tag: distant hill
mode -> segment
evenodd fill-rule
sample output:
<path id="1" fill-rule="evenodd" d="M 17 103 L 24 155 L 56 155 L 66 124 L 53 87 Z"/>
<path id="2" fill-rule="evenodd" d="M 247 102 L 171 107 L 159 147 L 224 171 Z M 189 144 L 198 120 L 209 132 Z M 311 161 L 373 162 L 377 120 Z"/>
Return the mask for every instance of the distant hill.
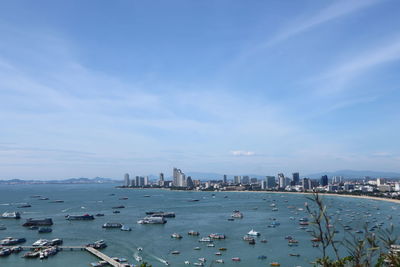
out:
<path id="1" fill-rule="evenodd" d="M 26 180 L 16 179 L 4 180 L 0 180 L 0 184 L 83 184 L 104 183 L 116 183 L 121 182 L 110 178 L 109 178 L 96 177 L 94 178 L 73 178 L 58 180 Z"/>
<path id="2" fill-rule="evenodd" d="M 392 172 L 373 171 L 363 170 L 338 170 L 340 171 L 328 172 L 323 172 L 306 175 L 306 176 L 310 178 L 317 179 L 321 177 L 323 175 L 328 175 L 328 177 L 337 176 L 342 176 L 346 179 L 352 179 L 363 178 L 367 176 L 373 178 L 400 178 L 400 173 Z"/>

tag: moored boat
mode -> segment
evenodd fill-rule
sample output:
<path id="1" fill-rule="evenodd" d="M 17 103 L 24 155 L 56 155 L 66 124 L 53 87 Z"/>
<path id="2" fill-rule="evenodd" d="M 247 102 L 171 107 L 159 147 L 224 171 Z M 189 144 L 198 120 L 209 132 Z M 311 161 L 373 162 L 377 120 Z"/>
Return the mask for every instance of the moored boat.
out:
<path id="1" fill-rule="evenodd" d="M 4 212 L 1 217 L 1 218 L 6 219 L 20 219 L 21 217 L 19 212 L 15 212 L 15 211 L 13 212 Z"/>

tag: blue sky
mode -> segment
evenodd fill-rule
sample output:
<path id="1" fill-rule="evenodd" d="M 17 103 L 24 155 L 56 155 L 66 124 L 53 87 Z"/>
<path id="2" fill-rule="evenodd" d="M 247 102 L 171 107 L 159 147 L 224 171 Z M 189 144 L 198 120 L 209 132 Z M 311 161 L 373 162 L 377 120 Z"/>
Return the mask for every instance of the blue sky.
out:
<path id="1" fill-rule="evenodd" d="M 175 166 L 187 171 L 200 171 L 232 174 L 251 173 L 270 175 L 298 171 L 302 174 L 343 169 L 400 171 L 400 105 L 400 22 L 398 18 L 400 4 L 397 0 L 322 1 L 49 1 L 2 1 L 0 12 L 0 178 L 27 178 L 40 179 L 99 176 L 120 178 L 126 172 L 136 175 L 154 174 L 162 171 L 169 175 Z"/>

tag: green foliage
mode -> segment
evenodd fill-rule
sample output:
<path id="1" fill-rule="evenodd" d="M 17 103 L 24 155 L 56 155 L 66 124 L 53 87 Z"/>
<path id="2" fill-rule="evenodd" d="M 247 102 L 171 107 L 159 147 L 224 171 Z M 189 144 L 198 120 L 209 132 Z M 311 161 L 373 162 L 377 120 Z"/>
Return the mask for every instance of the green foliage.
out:
<path id="1" fill-rule="evenodd" d="M 400 253 L 394 251 L 392 246 L 396 244 L 399 238 L 394 233 L 394 228 L 392 224 L 389 229 L 381 230 L 376 233 L 369 231 L 367 223 L 364 227 L 364 235 L 360 237 L 347 233 L 347 237 L 341 244 L 346 247 L 348 254 L 346 257 L 341 257 L 334 238 L 335 233 L 331 219 L 327 214 L 327 209 L 318 193 L 314 192 L 312 197 L 307 198 L 315 204 L 316 209 L 311 208 L 306 202 L 306 208 L 311 218 L 311 223 L 314 227 L 314 231 L 312 232 L 312 236 L 319 239 L 322 249 L 322 257 L 316 259 L 315 266 L 332 267 L 368 267 L 372 266 L 379 267 L 400 267 Z M 337 259 L 330 259 L 328 254 L 331 250 Z M 375 265 L 373 261 L 376 261 Z"/>

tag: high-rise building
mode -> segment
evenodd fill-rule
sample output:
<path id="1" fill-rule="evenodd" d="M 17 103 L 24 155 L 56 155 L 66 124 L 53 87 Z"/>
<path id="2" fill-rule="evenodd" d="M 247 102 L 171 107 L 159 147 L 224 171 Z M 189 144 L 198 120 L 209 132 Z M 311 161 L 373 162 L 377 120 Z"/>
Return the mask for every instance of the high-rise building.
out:
<path id="1" fill-rule="evenodd" d="M 300 177 L 298 172 L 294 172 L 293 174 L 292 172 L 292 176 L 294 185 L 299 185 L 300 183 Z"/>
<path id="2" fill-rule="evenodd" d="M 272 189 L 276 187 L 276 183 L 275 178 L 274 176 L 266 176 L 267 186 L 268 189 Z"/>
<path id="3" fill-rule="evenodd" d="M 188 176 L 187 179 L 186 183 L 188 188 L 194 188 L 194 184 L 191 178 L 191 176 Z"/>
<path id="4" fill-rule="evenodd" d="M 144 181 L 143 185 L 145 186 L 149 185 L 149 181 L 148 176 L 146 176 L 144 177 Z"/>
<path id="5" fill-rule="evenodd" d="M 141 177 L 137 176 L 135 178 L 135 185 L 136 187 L 140 186 L 140 178 Z"/>
<path id="6" fill-rule="evenodd" d="M 343 179 L 343 177 L 341 176 L 333 176 L 332 180 L 332 184 L 338 184 L 342 183 Z"/>
<path id="7" fill-rule="evenodd" d="M 241 183 L 246 185 L 250 183 L 249 176 L 243 176 L 241 182 Z"/>
<path id="8" fill-rule="evenodd" d="M 139 179 L 139 186 L 144 186 L 145 184 L 145 179 L 142 175 Z"/>
<path id="9" fill-rule="evenodd" d="M 128 187 L 130 186 L 130 182 L 129 175 L 127 172 L 124 176 L 124 185 Z"/>
<path id="10" fill-rule="evenodd" d="M 302 184 L 303 190 L 307 190 L 312 189 L 311 184 L 311 180 L 308 178 L 303 178 L 302 180 Z"/>
<path id="11" fill-rule="evenodd" d="M 159 186 L 164 186 L 164 175 L 165 174 L 161 173 L 159 175 L 159 184 L 158 182 Z"/>
<path id="12" fill-rule="evenodd" d="M 242 176 L 234 176 L 234 184 L 241 184 L 241 179 L 242 181 L 241 177 Z"/>
<path id="13" fill-rule="evenodd" d="M 327 186 L 328 184 L 328 176 L 327 175 L 323 175 L 322 177 L 321 175 L 320 185 L 323 186 Z"/>
<path id="14" fill-rule="evenodd" d="M 224 174 L 223 177 L 223 183 L 226 184 L 227 184 L 227 175 Z"/>
<path id="15" fill-rule="evenodd" d="M 256 178 L 251 178 L 250 181 L 251 184 L 257 184 L 258 183 L 258 179 Z"/>
<path id="16" fill-rule="evenodd" d="M 286 183 L 285 177 L 283 173 L 279 173 L 278 176 L 278 180 L 279 188 L 285 188 L 286 186 L 285 181 Z"/>
<path id="17" fill-rule="evenodd" d="M 173 185 L 177 187 L 186 187 L 186 177 L 184 173 L 179 169 L 175 168 L 173 168 Z"/>

